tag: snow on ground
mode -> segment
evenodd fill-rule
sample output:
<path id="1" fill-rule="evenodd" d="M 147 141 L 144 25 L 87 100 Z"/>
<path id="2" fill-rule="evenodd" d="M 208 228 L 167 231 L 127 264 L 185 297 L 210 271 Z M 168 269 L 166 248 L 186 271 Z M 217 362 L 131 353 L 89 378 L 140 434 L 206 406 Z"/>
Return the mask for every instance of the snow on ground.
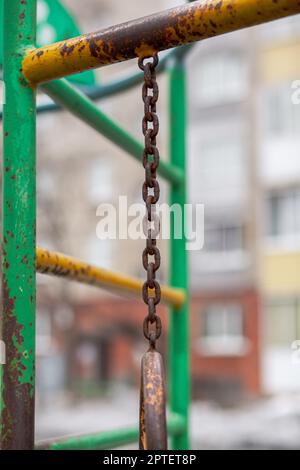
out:
<path id="1" fill-rule="evenodd" d="M 213 404 L 201 403 L 193 403 L 191 417 L 191 432 L 193 448 L 198 449 L 300 449 L 300 397 L 286 395 L 262 400 L 234 409 L 222 409 Z"/>
<path id="2" fill-rule="evenodd" d="M 223 409 L 213 403 L 201 402 L 193 402 L 191 409 L 191 436 L 193 449 L 300 449 L 300 394 L 286 394 L 249 403 L 234 409 Z M 120 390 L 108 398 L 83 402 L 54 403 L 50 406 L 38 406 L 36 422 L 37 440 L 61 436 L 95 432 L 129 426 L 136 426 L 138 415 L 138 392 L 125 390 Z"/>

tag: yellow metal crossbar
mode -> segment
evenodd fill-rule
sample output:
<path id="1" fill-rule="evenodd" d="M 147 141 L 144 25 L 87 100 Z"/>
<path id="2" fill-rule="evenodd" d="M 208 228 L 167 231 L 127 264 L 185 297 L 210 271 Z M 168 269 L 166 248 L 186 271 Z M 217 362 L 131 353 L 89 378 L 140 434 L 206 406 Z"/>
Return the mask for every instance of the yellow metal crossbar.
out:
<path id="1" fill-rule="evenodd" d="M 56 252 L 49 251 L 42 248 L 37 248 L 36 252 L 37 256 L 36 267 L 37 272 L 47 274 L 58 276 L 77 281 L 84 284 L 92 285 L 110 290 L 129 293 L 141 297 L 143 282 L 141 280 L 88 264 L 75 258 Z M 165 286 L 161 287 L 162 300 L 167 303 L 179 308 L 184 304 L 186 297 L 184 290 Z"/>
<path id="2" fill-rule="evenodd" d="M 123 61 L 137 57 L 145 57 L 160 51 L 263 23 L 295 14 L 300 13 L 300 4 L 298 0 L 201 0 L 135 20 L 97 32 L 84 35 L 40 48 L 28 50 L 23 62 L 22 69 L 24 75 L 30 83 L 35 84 L 47 81 L 105 65 Z"/>

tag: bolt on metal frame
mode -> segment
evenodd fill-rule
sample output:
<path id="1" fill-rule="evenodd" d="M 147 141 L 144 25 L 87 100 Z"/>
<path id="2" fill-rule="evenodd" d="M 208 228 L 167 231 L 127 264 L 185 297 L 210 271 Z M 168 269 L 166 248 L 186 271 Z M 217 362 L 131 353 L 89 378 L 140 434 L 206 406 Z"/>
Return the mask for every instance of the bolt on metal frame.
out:
<path id="1" fill-rule="evenodd" d="M 6 96 L 3 114 L 2 281 L 1 339 L 6 343 L 6 364 L 0 366 L 0 449 L 34 449 L 35 345 L 36 271 L 47 272 L 79 281 L 104 286 L 109 289 L 119 288 L 130 292 L 139 289 L 139 281 L 102 270 L 57 253 L 50 253 L 36 246 L 36 87 L 44 81 L 43 89 L 57 102 L 137 159 L 142 156 L 142 145 L 101 112 L 87 96 L 64 80 L 56 80 L 81 71 L 150 54 L 232 31 L 300 13 L 300 0 L 212 0 L 198 1 L 101 31 L 40 48 L 35 49 L 36 19 L 36 0 L 4 0 L 3 30 L 4 34 L 4 77 Z M 189 448 L 188 421 L 190 379 L 189 368 L 188 273 L 185 241 L 172 238 L 170 244 L 170 287 L 165 287 L 165 300 L 171 304 L 169 335 L 169 365 L 170 413 L 168 428 L 174 450 Z M 171 184 L 170 202 L 184 205 L 186 201 L 186 87 L 184 63 L 179 53 L 168 64 L 170 98 L 169 162 L 162 162 L 160 174 Z M 50 441 L 36 446 L 51 449 L 80 449 L 109 448 L 136 441 L 138 437 L 138 428 L 132 428 L 85 436 Z M 115 91 L 126 90 L 124 84 L 114 84 Z M 78 276 L 79 267 L 84 267 L 85 275 Z M 128 87 L 135 83 L 136 77 L 127 81 Z M 172 234 L 175 221 L 171 221 Z"/>

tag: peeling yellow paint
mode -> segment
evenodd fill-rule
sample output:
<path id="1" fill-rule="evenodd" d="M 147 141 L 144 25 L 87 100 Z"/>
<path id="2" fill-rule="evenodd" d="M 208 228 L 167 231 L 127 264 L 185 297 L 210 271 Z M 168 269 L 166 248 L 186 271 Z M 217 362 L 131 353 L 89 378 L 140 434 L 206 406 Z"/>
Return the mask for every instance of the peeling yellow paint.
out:
<path id="1" fill-rule="evenodd" d="M 198 1 L 179 7 L 102 31 L 85 35 L 33 50 L 28 50 L 22 64 L 24 77 L 31 83 L 35 84 L 66 76 L 86 70 L 138 57 L 144 57 L 163 50 L 252 26 L 295 14 L 300 13 L 300 0 L 207 0 L 206 2 Z"/>
<path id="2" fill-rule="evenodd" d="M 96 286 L 110 290 L 116 290 L 130 293 L 141 296 L 143 281 L 98 267 L 93 266 L 77 259 L 57 252 L 51 252 L 41 248 L 37 248 L 37 264 L 36 268 L 39 273 L 50 274 L 63 277 L 83 283 Z M 166 286 L 161 286 L 162 301 L 172 304 L 176 307 L 180 307 L 185 301 L 185 294 L 183 290 L 173 288 Z M 148 294 L 151 296 L 151 289 Z"/>

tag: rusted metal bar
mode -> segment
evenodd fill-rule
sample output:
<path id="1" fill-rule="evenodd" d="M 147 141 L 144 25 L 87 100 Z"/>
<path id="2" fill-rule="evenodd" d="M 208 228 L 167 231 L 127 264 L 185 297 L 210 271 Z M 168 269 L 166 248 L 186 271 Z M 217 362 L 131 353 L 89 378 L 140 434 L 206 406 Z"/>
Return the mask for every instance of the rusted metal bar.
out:
<path id="1" fill-rule="evenodd" d="M 110 82 L 102 84 L 97 84 L 92 86 L 82 87 L 79 88 L 87 97 L 94 101 L 103 99 L 129 91 L 137 85 L 141 83 L 143 77 L 139 71 L 135 73 L 129 73 L 117 79 L 114 79 Z M 190 45 L 174 49 L 160 59 L 159 65 L 157 69 L 157 73 L 161 73 L 165 71 L 167 65 L 170 61 L 178 56 L 186 56 L 191 49 L 193 45 Z M 49 103 L 39 104 L 36 109 L 37 114 L 42 114 L 64 110 L 64 104 L 60 105 L 56 103 Z M 0 111 L 0 122 L 3 116 L 1 109 Z"/>
<path id="2" fill-rule="evenodd" d="M 35 174 L 35 111 L 36 107 L 35 92 L 24 79 L 20 72 L 23 52 L 25 48 L 35 43 L 36 16 L 36 0 L 3 0 L 4 11 L 2 28 L 4 40 L 3 55 L 3 63 L 6 98 L 4 106 L 2 175 L 3 179 L 2 218 L 2 305 L 0 321 L 1 340 L 6 344 L 6 363 L 0 366 L 0 449 L 5 450 L 28 450 L 33 448 L 34 442 L 35 352 L 35 223 L 36 209 Z"/>
<path id="3" fill-rule="evenodd" d="M 198 1 L 115 26 L 96 32 L 84 35 L 37 49 L 29 49 L 23 63 L 23 73 L 29 82 L 35 84 L 66 76 L 86 70 L 138 57 L 150 56 L 156 52 L 208 38 L 295 14 L 300 13 L 300 5 L 299 0 L 206 0 Z"/>
<path id="4" fill-rule="evenodd" d="M 40 273 L 53 275 L 80 282 L 81 283 L 96 286 L 110 290 L 115 290 L 121 292 L 126 292 L 141 297 L 143 281 L 135 278 L 90 265 L 77 259 L 60 253 L 48 251 L 41 248 L 37 248 L 37 255 L 36 270 Z M 185 302 L 185 292 L 181 289 L 171 288 L 167 286 L 161 286 L 162 300 L 167 303 L 173 305 L 178 308 Z M 152 295 L 151 289 L 149 292 Z"/>
<path id="5" fill-rule="evenodd" d="M 161 354 L 154 349 L 151 349 L 144 354 L 142 359 L 141 370 L 140 410 L 140 423 L 139 446 L 141 450 L 167 450 L 166 409 L 165 379 L 163 363 Z"/>

